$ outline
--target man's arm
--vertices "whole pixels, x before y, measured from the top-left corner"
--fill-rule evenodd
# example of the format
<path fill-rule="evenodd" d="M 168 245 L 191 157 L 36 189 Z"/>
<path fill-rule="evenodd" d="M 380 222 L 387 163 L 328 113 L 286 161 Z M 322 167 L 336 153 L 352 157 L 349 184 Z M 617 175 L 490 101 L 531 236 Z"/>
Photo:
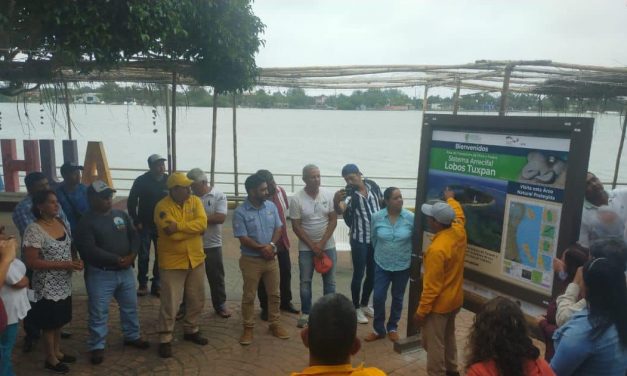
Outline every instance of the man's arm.
<path fill-rule="evenodd" d="M 202 234 L 206 230 L 207 226 L 207 216 L 201 201 L 200 199 L 192 195 L 189 199 L 193 200 L 194 212 L 195 216 L 192 220 L 181 223 L 177 223 L 177 232 L 182 232 L 187 234 L 196 235 Z"/>
<path fill-rule="evenodd" d="M 292 224 L 292 228 L 296 236 L 302 241 L 313 251 L 317 254 L 322 250 L 311 240 L 302 227 L 301 219 L 292 218 L 291 220 Z"/>
<path fill-rule="evenodd" d="M 443 287 L 444 273 L 444 253 L 435 249 L 429 249 L 427 252 L 427 257 L 425 258 L 423 284 L 423 290 L 421 295 L 420 302 L 417 312 L 417 315 L 421 317 L 425 317 L 431 312 L 434 302 L 441 292 Z"/>
<path fill-rule="evenodd" d="M 445 192 L 446 202 L 447 200 L 447 202 L 452 208 L 455 212 L 456 218 L 455 216 L 456 221 L 462 225 L 465 225 L 466 220 L 465 219 L 465 215 L 463 210 L 459 202 L 454 198 L 454 194 L 449 190 Z M 451 192 L 451 195 L 447 197 L 446 192 Z"/>
<path fill-rule="evenodd" d="M 227 200 L 226 195 L 222 194 L 216 199 L 215 206 L 216 204 L 216 210 L 214 214 L 207 216 L 207 224 L 210 225 L 223 224 L 226 218 L 228 210 L 228 204 Z"/>
<path fill-rule="evenodd" d="M 135 227 L 132 222 L 132 219 L 125 213 L 125 219 L 127 222 L 127 232 L 129 240 L 130 246 L 130 251 L 133 258 L 138 254 L 141 244 L 139 235 Z"/>
<path fill-rule="evenodd" d="M 132 219 L 134 224 L 136 225 L 140 223 L 138 218 L 137 207 L 140 187 L 139 180 L 139 176 L 134 182 L 128 196 L 127 203 L 127 209 L 129 214 Z"/>
<path fill-rule="evenodd" d="M 335 229 L 337 225 L 337 215 L 338 214 L 333 211 L 328 214 L 328 216 L 329 220 L 327 228 L 320 242 L 319 241 L 320 249 L 321 247 L 324 251 L 324 248 L 329 240 L 333 235 Z"/>
<path fill-rule="evenodd" d="M 345 201 L 346 197 L 346 190 L 342 189 L 335 192 L 333 200 L 335 212 L 339 215 L 343 215 L 346 211 L 347 209 L 347 205 Z"/>

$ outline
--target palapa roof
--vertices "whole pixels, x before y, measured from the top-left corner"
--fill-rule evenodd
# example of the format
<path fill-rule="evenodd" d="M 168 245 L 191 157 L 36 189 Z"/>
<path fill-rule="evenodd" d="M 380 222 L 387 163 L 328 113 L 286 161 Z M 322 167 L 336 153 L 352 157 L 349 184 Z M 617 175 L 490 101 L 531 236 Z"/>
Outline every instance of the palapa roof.
<path fill-rule="evenodd" d="M 508 90 L 512 92 L 560 95 L 582 97 L 608 97 L 627 96 L 627 67 L 613 67 L 582 65 L 553 62 L 549 60 L 505 61 L 480 60 L 473 63 L 452 65 L 369 65 L 260 68 L 257 85 L 261 86 L 327 89 L 341 89 L 398 88 L 422 86 L 460 88 L 494 93 L 503 89 L 505 77 L 509 76 Z M 112 70 L 85 72 L 67 67 L 53 67 L 50 61 L 31 61 L 27 62 L 0 62 L 0 81 L 19 81 L 35 84 L 67 82 L 115 82 L 172 84 L 172 71 L 177 71 L 177 83 L 185 85 L 198 85 L 190 75 L 191 69 L 190 64 L 161 61 L 134 61 L 122 63 Z"/>

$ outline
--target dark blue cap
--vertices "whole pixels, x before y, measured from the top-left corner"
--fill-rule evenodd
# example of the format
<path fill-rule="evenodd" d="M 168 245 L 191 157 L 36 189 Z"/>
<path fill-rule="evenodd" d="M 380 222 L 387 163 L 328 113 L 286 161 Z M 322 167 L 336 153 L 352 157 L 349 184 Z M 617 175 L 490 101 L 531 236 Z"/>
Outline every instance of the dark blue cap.
<path fill-rule="evenodd" d="M 342 169 L 342 176 L 344 177 L 348 175 L 353 173 L 358 174 L 360 174 L 359 168 L 354 164 L 346 164 Z"/>

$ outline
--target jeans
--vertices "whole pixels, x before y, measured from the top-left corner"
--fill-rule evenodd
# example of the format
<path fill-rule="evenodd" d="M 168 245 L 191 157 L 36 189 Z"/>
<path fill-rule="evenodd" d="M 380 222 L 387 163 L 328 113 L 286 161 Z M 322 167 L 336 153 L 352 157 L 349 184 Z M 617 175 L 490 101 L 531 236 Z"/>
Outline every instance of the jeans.
<path fill-rule="evenodd" d="M 210 292 L 213 308 L 217 312 L 223 310 L 225 307 L 226 298 L 225 285 L 225 276 L 222 253 L 222 247 L 214 247 L 212 248 L 204 248 L 204 252 L 206 257 L 204 261 L 207 278 L 210 288 Z"/>
<path fill-rule="evenodd" d="M 137 306 L 137 298 L 133 270 L 129 268 L 117 271 L 107 271 L 87 265 L 85 271 L 85 282 L 88 295 L 88 328 L 89 332 L 88 345 L 88 350 L 104 349 L 108 330 L 109 305 L 112 298 L 115 298 L 119 306 L 121 325 L 124 339 L 130 341 L 140 339 L 140 330 Z"/>
<path fill-rule="evenodd" d="M 375 264 L 374 293 L 373 299 L 374 303 L 374 317 L 373 328 L 376 333 L 380 335 L 397 331 L 400 318 L 402 313 L 404 293 L 409 279 L 410 269 L 398 271 L 388 271 Z M 388 289 L 391 283 L 391 291 L 392 301 L 390 315 L 387 326 L 384 326 L 385 318 L 385 305 Z"/>
<path fill-rule="evenodd" d="M 367 306 L 373 289 L 374 279 L 374 250 L 371 244 L 360 243 L 351 239 L 350 243 L 351 247 L 351 254 L 353 266 L 353 274 L 351 284 L 351 290 L 352 300 L 355 308 L 360 308 L 360 306 Z M 363 284 L 363 289 L 360 301 L 360 291 L 362 287 L 362 282 L 364 275 L 364 269 L 366 278 Z"/>
<path fill-rule="evenodd" d="M 314 253 L 311 251 L 299 251 L 300 286 L 301 308 L 303 314 L 309 314 L 312 306 L 312 291 L 311 286 L 314 269 Z M 322 275 L 323 285 L 323 295 L 334 293 L 336 285 L 335 280 L 335 271 L 337 259 L 335 248 L 331 248 L 323 251 L 333 260 L 333 266 L 327 273 Z"/>
<path fill-rule="evenodd" d="M 157 234 L 156 229 L 149 228 L 148 226 L 144 226 L 139 232 L 140 240 L 140 246 L 137 259 L 137 264 L 138 270 L 137 279 L 140 286 L 146 286 L 148 281 L 148 275 L 151 241 L 155 249 L 154 256 L 154 262 L 152 271 L 153 275 L 152 282 L 152 288 L 156 288 L 160 286 L 159 268 L 156 248 L 157 250 Z"/>
<path fill-rule="evenodd" d="M 16 340 L 19 327 L 18 322 L 13 324 L 7 325 L 5 331 L 1 333 L 0 338 L 0 375 L 5 376 L 15 376 L 12 364 L 12 353 Z"/>
<path fill-rule="evenodd" d="M 280 307 L 286 307 L 292 302 L 291 283 L 291 263 L 289 249 L 286 249 L 282 243 L 277 244 L 278 251 L 276 256 L 278 261 L 280 277 Z M 262 279 L 259 283 L 258 292 L 258 296 L 260 303 L 261 310 L 267 310 L 267 295 L 263 281 Z"/>

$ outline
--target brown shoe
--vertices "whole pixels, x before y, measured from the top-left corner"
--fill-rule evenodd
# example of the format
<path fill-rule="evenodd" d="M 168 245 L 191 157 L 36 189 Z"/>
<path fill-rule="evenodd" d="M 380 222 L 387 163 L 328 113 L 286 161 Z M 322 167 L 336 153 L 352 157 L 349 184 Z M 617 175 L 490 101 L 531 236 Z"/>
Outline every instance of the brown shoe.
<path fill-rule="evenodd" d="M 169 342 L 165 343 L 160 343 L 159 345 L 158 352 L 160 357 L 163 358 L 168 358 L 172 357 L 172 349 L 171 344 L 172 343 Z"/>
<path fill-rule="evenodd" d="M 290 335 L 288 331 L 279 324 L 271 324 L 269 328 L 273 336 L 274 336 L 281 339 L 289 339 Z"/>
<path fill-rule="evenodd" d="M 244 327 L 243 333 L 241 337 L 240 338 L 239 343 L 242 345 L 249 345 L 252 343 L 253 337 L 253 328 L 251 327 Z"/>
<path fill-rule="evenodd" d="M 388 333 L 388 339 L 393 342 L 397 342 L 400 338 L 399 334 L 395 331 Z"/>
<path fill-rule="evenodd" d="M 373 332 L 369 333 L 364 339 L 365 342 L 371 342 L 384 338 L 384 336 L 378 334 Z"/>

